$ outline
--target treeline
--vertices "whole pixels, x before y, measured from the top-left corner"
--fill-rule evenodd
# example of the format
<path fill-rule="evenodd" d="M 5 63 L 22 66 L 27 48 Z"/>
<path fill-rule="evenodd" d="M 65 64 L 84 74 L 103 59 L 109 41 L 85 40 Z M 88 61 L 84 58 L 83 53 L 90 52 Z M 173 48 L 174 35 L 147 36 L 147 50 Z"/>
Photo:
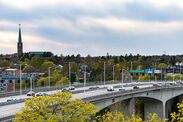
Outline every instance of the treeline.
<path fill-rule="evenodd" d="M 108 54 L 105 56 L 97 56 L 93 57 L 89 55 L 83 58 L 80 54 L 76 55 L 69 55 L 65 56 L 61 55 L 60 56 L 51 54 L 47 55 L 33 55 L 31 56 L 27 54 L 23 54 L 25 55 L 20 59 L 18 59 L 15 57 L 7 58 L 6 56 L 2 55 L 0 55 L 0 67 L 9 68 L 17 68 L 17 64 L 22 64 L 22 66 L 23 72 L 28 73 L 36 72 L 45 73 L 44 78 L 40 79 L 37 83 L 37 85 L 46 85 L 48 77 L 48 70 L 50 66 L 50 69 L 52 85 L 59 84 L 64 82 L 68 82 L 69 70 L 69 61 L 70 63 L 71 82 L 78 81 L 83 82 L 83 74 L 85 70 L 85 65 L 86 67 L 87 77 L 87 81 L 103 81 L 104 79 L 104 64 L 105 66 L 105 80 L 111 80 L 109 81 L 116 80 L 121 80 L 121 68 L 125 69 L 124 74 L 124 78 L 125 80 L 129 80 L 131 76 L 130 75 L 127 71 L 131 69 L 135 70 L 138 69 L 152 68 L 156 67 L 157 69 L 163 66 L 173 65 L 177 62 L 182 62 L 183 60 L 183 55 L 163 55 L 145 56 L 137 54 L 138 55 L 131 55 L 133 54 L 127 55 L 127 54 L 123 56 L 113 56 Z M 134 80 L 139 78 L 137 76 L 133 76 Z M 145 76 L 141 76 L 142 78 L 140 79 L 145 79 L 142 77 L 147 77 Z"/>

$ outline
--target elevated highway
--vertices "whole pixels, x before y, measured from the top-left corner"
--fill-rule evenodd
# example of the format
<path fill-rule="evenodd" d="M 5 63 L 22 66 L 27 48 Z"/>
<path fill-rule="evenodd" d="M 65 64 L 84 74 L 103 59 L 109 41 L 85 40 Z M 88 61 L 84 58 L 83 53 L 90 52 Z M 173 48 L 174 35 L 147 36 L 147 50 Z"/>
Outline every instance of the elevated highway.
<path fill-rule="evenodd" d="M 144 109 L 145 113 L 143 114 L 145 115 L 149 112 L 156 112 L 161 117 L 167 117 L 169 112 L 165 112 L 171 109 L 172 108 L 168 107 L 171 102 L 168 102 L 172 99 L 183 94 L 183 86 L 181 85 L 165 85 L 153 87 L 153 82 L 146 84 L 137 84 L 139 85 L 139 89 L 133 89 L 133 86 L 128 85 L 126 86 L 124 91 L 119 91 L 119 88 L 115 88 L 115 91 L 110 92 L 103 88 L 104 89 L 99 89 L 90 91 L 77 93 L 73 94 L 74 99 L 75 98 L 82 99 L 85 101 L 91 102 L 92 103 L 99 107 L 100 111 L 101 110 L 116 104 L 127 100 L 126 105 L 125 111 L 129 111 L 130 114 L 134 111 L 135 107 L 134 99 L 137 98 L 143 98 L 145 102 Z M 9 116 L 11 117 L 17 112 L 24 106 L 24 103 L 18 103 L 16 104 L 12 104 L 4 106 L 0 106 L 0 118 L 5 118 Z M 122 84 L 111 84 L 115 87 L 117 87 Z M 55 91 L 50 92 L 54 94 Z M 123 104 L 122 106 L 118 106 L 124 108 Z M 88 90 L 88 87 L 84 88 Z M 84 90 L 81 87 L 80 90 Z M 105 86 L 100 86 L 103 87 Z"/>

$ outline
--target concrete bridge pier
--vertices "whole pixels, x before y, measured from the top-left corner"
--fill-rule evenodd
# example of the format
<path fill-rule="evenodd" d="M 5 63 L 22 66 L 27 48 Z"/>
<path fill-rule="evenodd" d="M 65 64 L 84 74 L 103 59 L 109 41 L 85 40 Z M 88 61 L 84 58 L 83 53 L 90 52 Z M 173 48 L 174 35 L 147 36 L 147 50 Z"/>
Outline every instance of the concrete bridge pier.
<path fill-rule="evenodd" d="M 134 97 L 130 99 L 129 110 L 130 115 L 134 114 L 135 112 L 135 98 Z"/>
<path fill-rule="evenodd" d="M 153 99 L 143 99 L 144 103 L 144 119 L 147 120 L 148 114 L 153 113 L 159 114 L 157 115 L 162 118 L 163 117 L 165 116 L 165 104 L 160 101 Z"/>

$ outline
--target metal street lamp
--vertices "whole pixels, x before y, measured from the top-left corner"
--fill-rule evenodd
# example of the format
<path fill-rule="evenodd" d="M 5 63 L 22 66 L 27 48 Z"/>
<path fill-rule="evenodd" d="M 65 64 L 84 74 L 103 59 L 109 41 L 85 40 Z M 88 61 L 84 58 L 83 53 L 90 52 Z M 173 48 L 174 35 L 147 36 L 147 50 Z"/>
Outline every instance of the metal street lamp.
<path fill-rule="evenodd" d="M 50 88 L 50 68 L 52 67 L 48 67 L 48 77 L 49 75 L 48 80 L 48 88 Z"/>
<path fill-rule="evenodd" d="M 133 62 L 131 60 L 131 69 L 130 69 L 132 72 L 133 68 Z M 133 76 L 131 76 L 131 83 L 133 80 Z"/>
<path fill-rule="evenodd" d="M 85 65 L 84 78 L 84 92 L 85 92 L 86 80 L 86 65 Z"/>
<path fill-rule="evenodd" d="M 114 67 L 115 69 L 115 65 L 113 65 L 113 81 L 114 83 L 114 78 L 115 74 L 114 69 L 115 71 Z"/>
<path fill-rule="evenodd" d="M 104 86 L 105 84 L 105 61 L 104 63 Z"/>
<path fill-rule="evenodd" d="M 173 76 L 173 82 L 174 80 L 174 66 L 173 69 L 173 74 L 172 72 Z"/>
<path fill-rule="evenodd" d="M 124 82 L 124 69 L 122 67 L 122 72 L 121 76 L 122 74 L 121 79 L 123 85 Z"/>
<path fill-rule="evenodd" d="M 22 66 L 23 65 L 19 64 L 20 70 L 19 74 L 20 72 L 19 76 L 20 75 L 19 79 L 20 77 L 20 95 L 22 95 Z"/>
<path fill-rule="evenodd" d="M 180 65 L 180 82 L 181 80 L 181 63 Z"/>

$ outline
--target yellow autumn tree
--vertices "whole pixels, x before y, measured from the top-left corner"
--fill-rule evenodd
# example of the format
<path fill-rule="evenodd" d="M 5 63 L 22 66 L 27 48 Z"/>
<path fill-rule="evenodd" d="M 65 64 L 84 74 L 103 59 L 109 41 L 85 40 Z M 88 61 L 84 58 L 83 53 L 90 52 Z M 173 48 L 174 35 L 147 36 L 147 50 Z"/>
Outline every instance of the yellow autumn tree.
<path fill-rule="evenodd" d="M 58 121 L 65 122 L 84 122 L 91 121 L 91 118 L 96 115 L 94 114 L 97 112 L 97 108 L 94 105 L 87 102 L 83 102 L 82 100 L 77 99 L 71 100 L 72 96 L 72 94 L 71 93 L 67 93 L 57 92 L 56 94 L 49 96 L 43 96 L 35 97 L 25 102 L 25 107 L 23 107 L 21 111 L 15 115 L 15 117 L 14 122 L 60 122 Z"/>
<path fill-rule="evenodd" d="M 177 104 L 178 112 L 175 112 L 171 113 L 171 118 L 172 122 L 183 122 L 183 100 L 182 102 Z"/>
<path fill-rule="evenodd" d="M 97 116 L 96 119 L 97 122 L 142 122 L 142 118 L 141 120 L 140 116 L 138 116 L 134 114 L 133 113 L 132 117 L 125 116 L 123 113 L 119 112 L 106 112 L 105 114 L 101 116 Z"/>

